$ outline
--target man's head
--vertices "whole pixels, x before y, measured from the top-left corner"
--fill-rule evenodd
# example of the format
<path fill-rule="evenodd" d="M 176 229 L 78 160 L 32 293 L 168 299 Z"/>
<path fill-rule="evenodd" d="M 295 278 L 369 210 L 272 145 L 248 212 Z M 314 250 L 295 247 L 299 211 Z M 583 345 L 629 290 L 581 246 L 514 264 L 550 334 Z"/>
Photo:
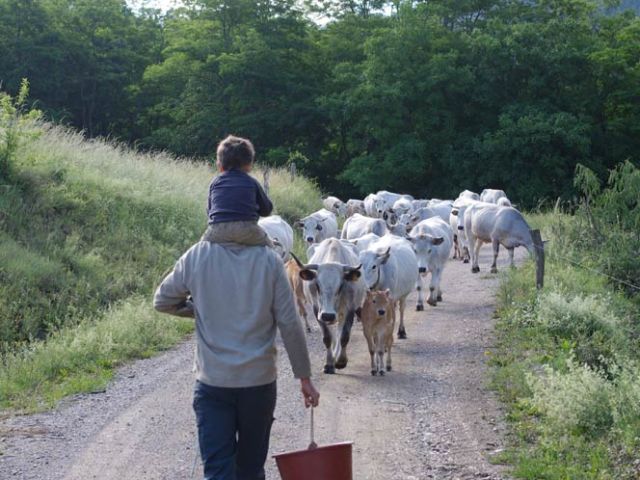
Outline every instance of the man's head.
<path fill-rule="evenodd" d="M 255 158 L 255 151 L 251 142 L 247 139 L 230 135 L 220 142 L 217 149 L 217 165 L 220 170 L 225 171 L 236 169 L 246 171 L 250 170 Z"/>

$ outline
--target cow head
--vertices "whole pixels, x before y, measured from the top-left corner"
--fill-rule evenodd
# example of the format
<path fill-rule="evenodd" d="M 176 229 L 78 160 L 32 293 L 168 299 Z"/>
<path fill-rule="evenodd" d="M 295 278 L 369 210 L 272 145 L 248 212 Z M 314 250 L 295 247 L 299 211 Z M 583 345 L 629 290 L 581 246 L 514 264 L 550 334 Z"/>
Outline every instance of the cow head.
<path fill-rule="evenodd" d="M 378 218 L 383 218 L 383 216 L 384 212 L 388 210 L 389 206 L 387 202 L 384 198 L 378 197 L 376 197 L 373 202 L 374 210 L 374 215 Z"/>
<path fill-rule="evenodd" d="M 386 223 L 389 228 L 390 228 L 397 224 L 398 222 L 398 215 L 391 209 L 387 209 L 382 213 L 382 217 L 383 219 Z"/>
<path fill-rule="evenodd" d="M 283 244 L 279 241 L 279 239 L 275 237 L 271 237 L 270 239 L 273 245 L 273 248 L 283 260 L 287 260 L 288 253 L 285 248 Z"/>
<path fill-rule="evenodd" d="M 384 251 L 380 252 L 381 251 L 365 250 L 360 252 L 359 257 L 362 268 L 365 283 L 368 289 L 374 290 L 380 287 L 380 284 L 384 281 L 383 274 L 381 270 L 383 265 L 387 263 L 390 257 L 391 246 Z"/>
<path fill-rule="evenodd" d="M 343 202 L 339 201 L 334 203 L 333 208 L 335 213 L 343 217 L 346 217 L 347 211 L 347 205 Z"/>
<path fill-rule="evenodd" d="M 390 289 L 387 289 L 383 291 L 367 291 L 365 301 L 362 308 L 362 316 L 363 320 L 383 319 L 388 313 L 392 313 L 393 309 Z"/>
<path fill-rule="evenodd" d="M 406 213 L 401 215 L 398 220 L 398 224 L 402 226 L 406 233 L 410 232 L 415 225 L 420 222 L 421 218 L 417 214 L 413 213 Z"/>
<path fill-rule="evenodd" d="M 411 235 L 407 238 L 411 241 L 418 260 L 419 273 L 424 276 L 428 272 L 434 270 L 437 251 L 434 247 L 436 247 L 444 242 L 444 237 L 436 237 L 426 234 L 420 234 L 416 235 Z"/>
<path fill-rule="evenodd" d="M 305 242 L 309 245 L 316 243 L 320 240 L 319 233 L 324 229 L 323 224 L 327 218 L 327 217 L 320 219 L 313 216 L 308 216 L 296 222 L 296 225 L 301 228 L 303 232 L 302 235 Z"/>
<path fill-rule="evenodd" d="M 320 307 L 317 314 L 317 320 L 326 324 L 330 325 L 336 322 L 338 318 L 338 311 L 340 304 L 340 297 L 348 283 L 358 281 L 361 275 L 361 266 L 355 267 L 335 263 L 313 264 L 303 265 L 296 256 L 292 254 L 297 263 L 300 268 L 300 278 L 306 282 L 310 283 L 309 287 L 312 295 L 316 298 Z"/>

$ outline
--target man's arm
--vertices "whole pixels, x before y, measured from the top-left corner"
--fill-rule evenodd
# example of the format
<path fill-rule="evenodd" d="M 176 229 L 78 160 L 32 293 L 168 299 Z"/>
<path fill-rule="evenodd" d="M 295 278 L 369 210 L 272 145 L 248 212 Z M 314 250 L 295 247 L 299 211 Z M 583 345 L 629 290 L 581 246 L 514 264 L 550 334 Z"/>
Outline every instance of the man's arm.
<path fill-rule="evenodd" d="M 154 308 L 161 312 L 183 317 L 193 318 L 195 316 L 193 303 L 190 298 L 190 293 L 186 285 L 184 277 L 185 274 L 184 269 L 185 258 L 183 255 L 176 263 L 172 272 L 165 278 L 157 289 L 154 296 Z"/>
<path fill-rule="evenodd" d="M 265 192 L 260 184 L 256 181 L 255 181 L 257 189 L 257 196 L 258 212 L 261 217 L 265 217 L 271 215 L 273 209 L 273 205 L 271 201 Z"/>

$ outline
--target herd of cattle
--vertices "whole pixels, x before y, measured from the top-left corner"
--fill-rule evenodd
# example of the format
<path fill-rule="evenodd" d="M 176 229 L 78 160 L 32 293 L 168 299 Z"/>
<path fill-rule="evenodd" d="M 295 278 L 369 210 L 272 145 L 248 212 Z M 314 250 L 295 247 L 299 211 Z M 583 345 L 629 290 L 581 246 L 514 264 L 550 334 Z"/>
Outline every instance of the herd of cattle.
<path fill-rule="evenodd" d="M 381 374 L 391 370 L 391 349 L 397 310 L 399 319 L 398 338 L 406 338 L 404 315 L 408 295 L 416 288 L 418 296 L 416 310 L 424 310 L 423 281 L 430 273 L 428 304 L 434 306 L 442 300 L 441 279 L 447 260 L 453 248 L 453 257 L 471 264 L 471 272 L 479 272 L 478 253 L 483 243 L 492 243 L 494 256 L 490 272 L 497 273 L 496 264 L 500 243 L 508 250 L 512 266 L 514 247 L 523 246 L 533 255 L 533 245 L 529 228 L 521 213 L 513 206 L 502 190 L 486 189 L 480 194 L 465 190 L 454 200 L 417 200 L 410 196 L 383 191 L 368 195 L 364 200 L 350 200 L 345 203 L 333 196 L 323 200 L 324 208 L 296 222 L 308 247 L 307 251 L 308 263 L 301 262 L 293 253 L 293 229 L 279 216 L 261 218 L 259 223 L 268 233 L 276 249 L 284 261 L 300 314 L 310 332 L 306 306 L 310 305 L 322 331 L 326 351 L 325 374 L 346 367 L 348 359 L 346 350 L 355 317 L 361 320 L 371 356 L 371 375 Z M 338 230 L 338 217 L 345 218 L 342 230 Z"/>

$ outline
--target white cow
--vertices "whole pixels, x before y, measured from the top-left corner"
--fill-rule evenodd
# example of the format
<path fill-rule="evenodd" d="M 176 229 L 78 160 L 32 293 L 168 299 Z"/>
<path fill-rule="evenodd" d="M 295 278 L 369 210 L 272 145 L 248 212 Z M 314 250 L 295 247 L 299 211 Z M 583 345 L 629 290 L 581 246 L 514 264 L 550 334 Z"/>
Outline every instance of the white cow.
<path fill-rule="evenodd" d="M 391 209 L 398 217 L 409 212 L 413 211 L 413 206 L 412 201 L 405 197 L 401 197 L 392 205 Z"/>
<path fill-rule="evenodd" d="M 335 214 L 325 209 L 321 209 L 302 219 L 295 224 L 303 230 L 303 238 L 307 244 L 318 243 L 328 238 L 337 237 L 338 229 L 337 220 Z"/>
<path fill-rule="evenodd" d="M 323 201 L 323 205 L 326 210 L 330 211 L 336 215 L 339 216 L 345 217 L 347 212 L 347 205 L 338 198 L 334 196 L 327 196 Z"/>
<path fill-rule="evenodd" d="M 382 238 L 374 233 L 370 233 L 354 239 L 349 240 L 355 247 L 358 253 L 362 251 L 367 249 L 373 243 Z"/>
<path fill-rule="evenodd" d="M 359 251 L 356 245 L 352 241 L 343 239 L 338 240 L 354 254 L 358 255 Z M 316 250 L 320 244 L 316 243 L 310 245 L 307 249 L 306 253 L 308 259 L 312 257 L 315 254 Z"/>
<path fill-rule="evenodd" d="M 323 341 L 326 348 L 326 359 L 324 373 L 334 374 L 336 369 L 346 368 L 348 361 L 346 348 L 349 341 L 354 319 L 363 302 L 366 290 L 365 282 L 361 277 L 361 268 L 357 256 L 339 240 L 331 238 L 325 240 L 318 245 L 308 264 L 304 265 L 293 255 L 301 269 L 300 276 L 305 282 L 304 287 L 305 295 L 311 305 L 323 333 Z M 337 325 L 336 331 L 333 330 L 332 325 Z"/>
<path fill-rule="evenodd" d="M 366 215 L 373 218 L 381 218 L 383 213 L 389 208 L 385 199 L 377 196 L 376 194 L 368 194 L 364 199 L 364 204 Z"/>
<path fill-rule="evenodd" d="M 495 189 L 484 189 L 481 193 L 480 200 L 484 202 L 496 204 L 500 198 L 508 198 L 503 190 Z"/>
<path fill-rule="evenodd" d="M 383 190 L 376 192 L 376 195 L 380 198 L 384 198 L 390 208 L 393 204 L 401 198 L 409 199 L 407 200 L 411 201 L 415 199 L 412 196 L 407 194 L 401 194 L 390 192 Z"/>
<path fill-rule="evenodd" d="M 386 191 L 380 191 L 375 194 L 370 194 L 364 199 L 366 212 L 368 216 L 375 218 L 382 218 L 384 212 L 391 210 L 395 202 L 401 198 L 405 198 L 410 201 L 414 199 L 409 195 L 398 194 Z"/>
<path fill-rule="evenodd" d="M 500 207 L 496 205 L 488 205 L 475 204 L 469 206 L 466 211 L 464 221 L 465 230 L 468 239 L 471 256 L 473 273 L 479 272 L 478 259 L 479 250 L 483 243 L 492 243 L 494 256 L 491 268 L 491 273 L 498 273 L 496 264 L 500 243 L 507 249 L 509 254 L 511 266 L 515 266 L 514 259 L 514 247 L 524 246 L 530 254 L 534 254 L 534 249 L 529 226 L 519 211 L 511 207 Z"/>
<path fill-rule="evenodd" d="M 506 197 L 502 197 L 498 199 L 497 204 L 499 206 L 507 207 L 511 207 L 513 206 L 509 199 Z"/>
<path fill-rule="evenodd" d="M 410 203 L 412 203 L 412 211 L 415 211 L 421 208 L 426 207 L 429 205 L 430 200 L 424 199 L 417 199 L 419 200 L 414 200 Z"/>
<path fill-rule="evenodd" d="M 368 288 L 373 291 L 389 289 L 395 307 L 396 303 L 399 310 L 399 319 L 398 338 L 406 339 L 406 331 L 404 325 L 404 314 L 407 296 L 411 293 L 419 279 L 418 270 L 418 260 L 410 242 L 403 238 L 391 235 L 387 235 L 370 245 L 368 249 L 360 252 L 359 257 L 365 282 Z"/>
<path fill-rule="evenodd" d="M 365 205 L 363 200 L 349 199 L 346 203 L 346 216 L 347 218 L 357 213 L 364 215 L 366 215 Z"/>
<path fill-rule="evenodd" d="M 361 237 L 368 233 L 374 233 L 379 236 L 383 236 L 387 231 L 387 226 L 383 219 L 367 217 L 359 214 L 354 214 L 345 221 L 341 233 L 341 238 L 350 240 Z"/>
<path fill-rule="evenodd" d="M 437 217 L 441 218 L 445 221 L 448 221 L 452 210 L 452 201 L 441 201 L 430 206 L 424 207 L 412 213 L 400 216 L 398 223 L 400 223 L 405 229 L 407 233 L 418 223 L 429 218 Z"/>
<path fill-rule="evenodd" d="M 480 195 L 474 192 L 467 190 L 465 190 L 459 194 L 458 199 L 467 199 L 474 200 L 478 201 L 481 200 Z"/>
<path fill-rule="evenodd" d="M 449 218 L 450 227 L 454 233 L 454 255 L 457 253 L 464 263 L 469 263 L 470 258 L 468 238 L 467 237 L 464 225 L 465 212 L 470 205 L 477 205 L 492 206 L 493 204 L 472 199 L 468 197 L 459 198 L 454 202 L 450 217 Z"/>
<path fill-rule="evenodd" d="M 453 235 L 449 224 L 438 217 L 433 217 L 417 224 L 410 232 L 409 239 L 413 244 L 418 260 L 419 272 L 421 277 L 431 274 L 429 289 L 430 293 L 427 303 L 436 307 L 437 301 L 442 301 L 442 292 L 440 288 L 441 277 L 451 249 Z M 424 310 L 422 291 L 422 281 L 420 277 L 417 284 L 418 296 L 417 311 Z"/>
<path fill-rule="evenodd" d="M 284 262 L 288 261 L 290 258 L 290 252 L 293 248 L 293 228 L 283 219 L 277 215 L 273 215 L 268 217 L 259 218 L 258 225 L 266 231 L 274 246 L 274 250 L 280 255 Z"/>

